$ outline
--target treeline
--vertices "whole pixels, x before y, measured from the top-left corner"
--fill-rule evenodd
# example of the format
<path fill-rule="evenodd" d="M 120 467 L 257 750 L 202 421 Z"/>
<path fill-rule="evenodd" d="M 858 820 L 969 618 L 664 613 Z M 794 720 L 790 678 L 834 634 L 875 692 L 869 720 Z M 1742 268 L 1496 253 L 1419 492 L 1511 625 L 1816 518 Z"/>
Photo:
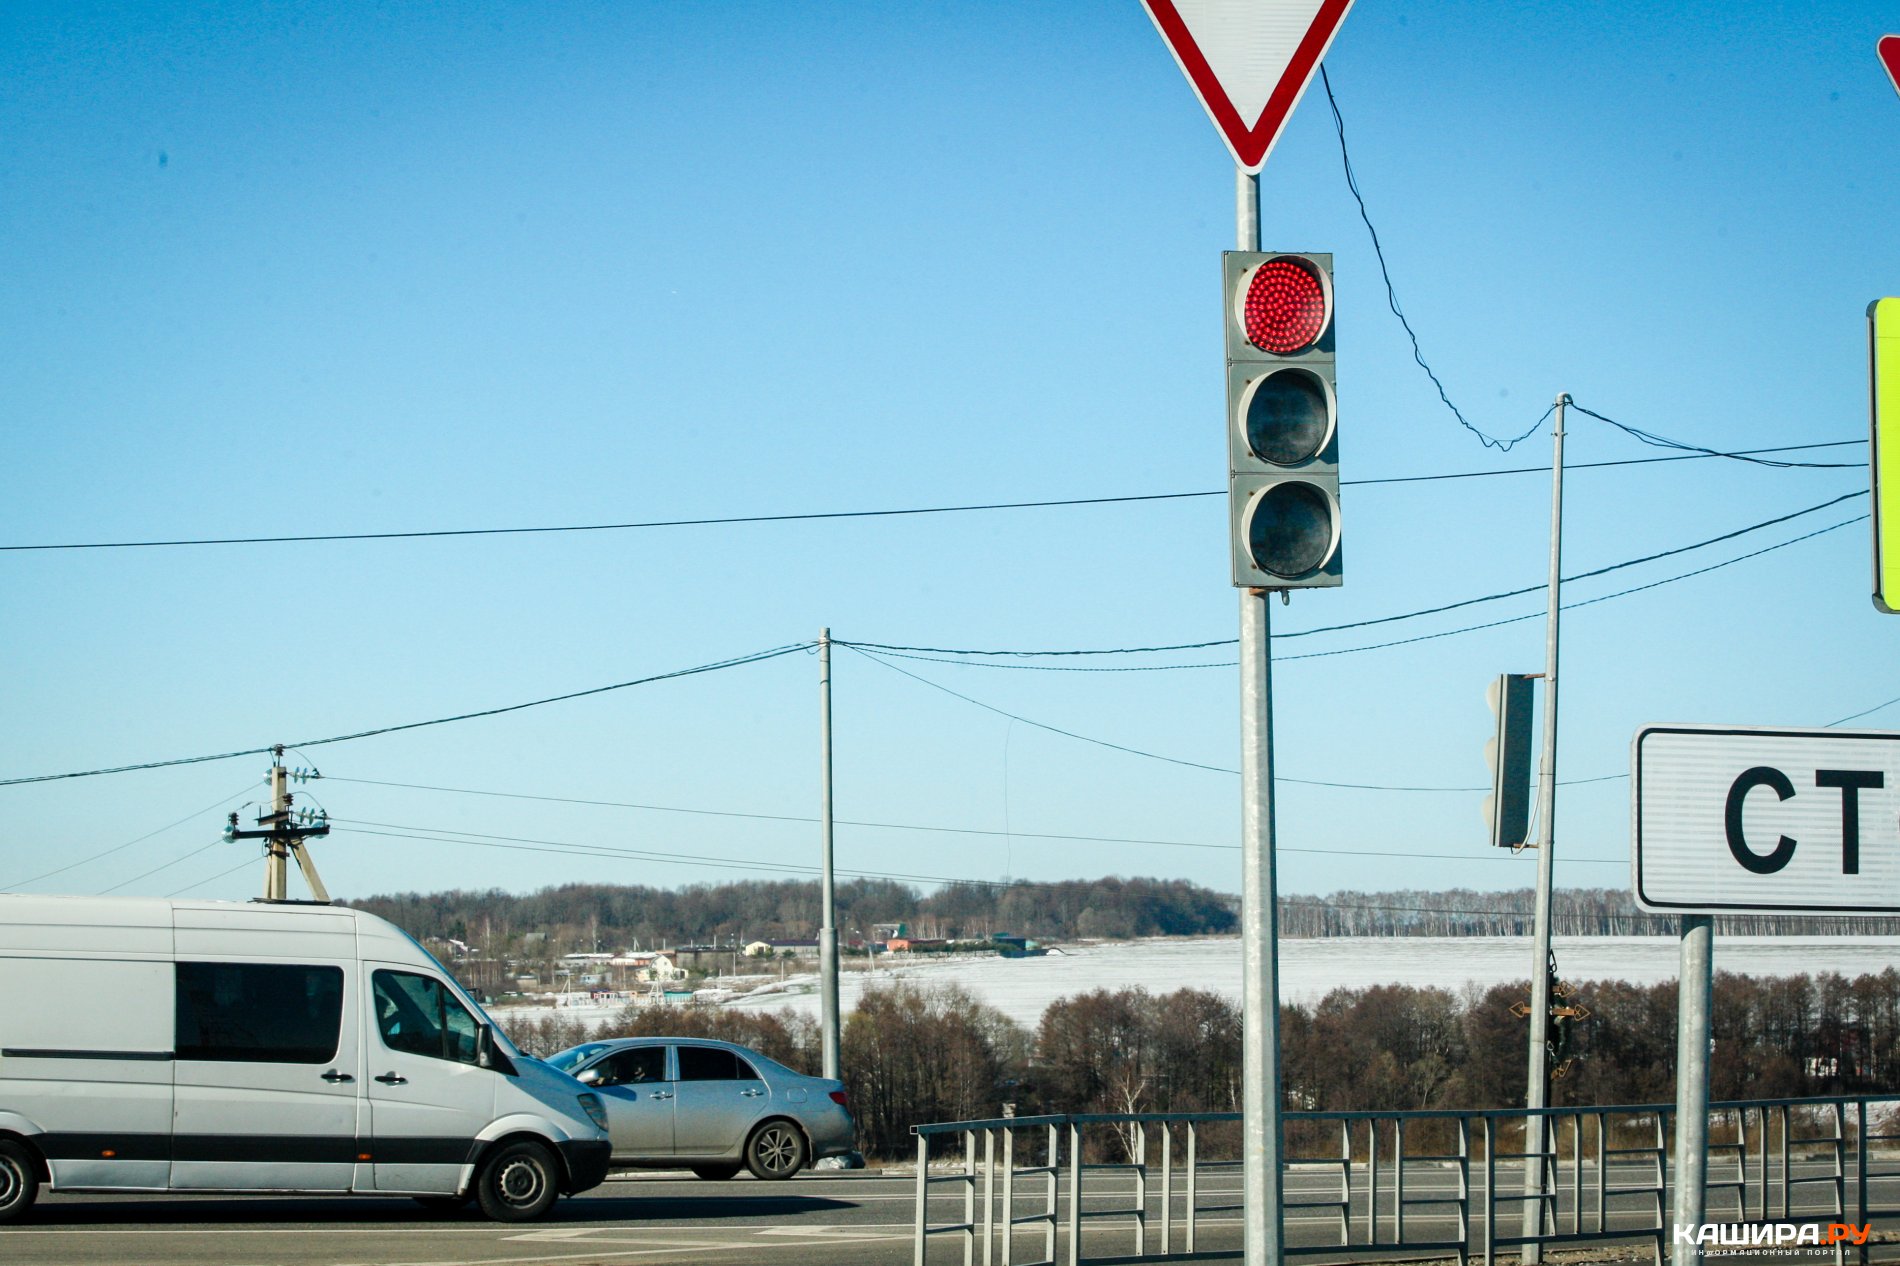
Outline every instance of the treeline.
<path fill-rule="evenodd" d="M 419 938 L 456 938 L 494 954 L 520 950 L 531 933 L 538 951 L 552 957 L 569 951 L 814 937 L 819 926 L 820 898 L 816 881 L 744 881 L 682 888 L 570 884 L 521 895 L 498 890 L 374 896 L 348 903 L 386 917 Z M 1052 883 L 952 884 L 927 892 L 893 881 L 853 878 L 837 885 L 838 926 L 848 940 L 855 930 L 868 939 L 875 924 L 905 922 L 916 937 L 982 939 L 999 932 L 1055 940 L 1227 934 L 1238 930 L 1238 898 L 1179 880 L 1113 877 Z M 1294 938 L 1389 936 L 1530 936 L 1534 926 L 1534 891 L 1527 889 L 1504 892 L 1408 889 L 1281 898 L 1280 934 Z M 1626 889 L 1572 889 L 1553 892 L 1553 932 L 1564 936 L 1676 934 L 1678 918 L 1639 912 Z M 1715 919 L 1719 933 L 1766 935 L 1900 935 L 1900 918 L 1730 915 Z"/>
<path fill-rule="evenodd" d="M 1242 1102 L 1240 1012 L 1220 995 L 1190 988 L 1159 996 L 1139 989 L 1096 990 L 1052 1003 L 1032 1031 L 952 988 L 923 989 L 901 982 L 867 992 L 842 1032 L 843 1069 L 866 1154 L 892 1158 L 912 1153 L 914 1123 L 996 1117 L 1009 1102 L 1021 1116 L 1048 1112 L 1238 1111 Z M 1522 1103 L 1527 1033 L 1510 1006 L 1528 997 L 1528 982 L 1463 993 L 1398 985 L 1335 990 L 1313 1005 L 1282 1008 L 1282 1064 L 1287 1107 L 1296 1110 L 1384 1110 L 1508 1107 Z M 1717 1100 L 1900 1092 L 1900 973 L 1890 968 L 1877 975 L 1756 978 L 1723 973 L 1715 980 L 1710 1094 Z M 1564 1035 L 1551 1104 L 1602 1105 L 1671 1102 L 1674 1098 L 1676 983 L 1585 982 L 1568 1001 L 1590 1012 Z M 517 1041 L 542 1054 L 595 1035 L 717 1036 L 751 1046 L 797 1069 L 817 1071 L 818 1027 L 807 1017 L 701 1006 L 635 1008 L 593 1030 L 552 1017 L 509 1025 Z"/>
<path fill-rule="evenodd" d="M 1535 891 L 1528 888 L 1513 891 L 1437 890 L 1407 889 L 1371 892 L 1341 891 L 1322 897 L 1285 897 L 1280 900 L 1280 935 L 1297 938 L 1395 936 L 1530 936 L 1534 930 Z M 1676 935 L 1680 917 L 1642 912 L 1627 888 L 1563 888 L 1552 891 L 1552 931 L 1559 936 Z M 1816 917 L 1737 914 L 1715 917 L 1715 928 L 1720 933 L 1746 935 L 1900 935 L 1900 919 L 1869 916 Z"/>
<path fill-rule="evenodd" d="M 521 895 L 498 890 L 372 896 L 347 903 L 391 920 L 418 938 L 455 938 L 495 954 L 520 945 L 528 934 L 546 938 L 549 952 L 756 940 L 811 938 L 820 926 L 821 902 L 816 881 L 744 881 L 679 888 L 570 884 Z M 951 884 L 927 893 L 901 883 L 870 879 L 850 879 L 836 885 L 837 923 L 847 939 L 855 928 L 868 938 L 878 923 L 906 922 L 912 935 L 931 938 L 985 938 L 999 932 L 1045 939 L 1124 938 L 1232 933 L 1237 930 L 1236 899 L 1181 880 L 1112 877 L 1054 883 Z"/>

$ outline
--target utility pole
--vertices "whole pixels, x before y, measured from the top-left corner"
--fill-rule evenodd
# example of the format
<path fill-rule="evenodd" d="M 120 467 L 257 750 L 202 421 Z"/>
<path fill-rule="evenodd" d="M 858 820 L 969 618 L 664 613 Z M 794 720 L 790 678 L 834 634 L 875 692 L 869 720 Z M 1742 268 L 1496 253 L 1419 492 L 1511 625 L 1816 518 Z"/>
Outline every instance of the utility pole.
<path fill-rule="evenodd" d="M 331 900 L 303 843 L 306 837 L 328 836 L 330 830 L 326 814 L 310 815 L 292 812 L 293 796 L 287 789 L 291 774 L 283 765 L 284 746 L 273 746 L 274 761 L 269 773 L 272 801 L 270 811 L 256 819 L 259 830 L 238 830 L 238 813 L 230 813 L 223 837 L 228 841 L 258 839 L 265 840 L 266 868 L 263 900 L 284 902 L 289 899 L 287 889 L 288 861 L 294 857 L 316 901 L 326 903 Z M 320 776 L 311 770 L 308 776 Z"/>
<path fill-rule="evenodd" d="M 1540 1110 L 1548 1106 L 1549 1068 L 1551 919 L 1557 746 L 1562 500 L 1566 408 L 1571 397 L 1561 392 L 1555 402 L 1545 675 L 1545 703 L 1539 781 L 1538 873 L 1531 986 L 1526 1106 L 1534 1112 L 1526 1118 L 1525 1195 L 1535 1197 L 1524 1202 L 1522 1229 L 1525 1236 L 1541 1234 L 1545 1224 L 1546 1197 L 1555 1196 L 1546 1158 L 1548 1122 Z M 1530 1242 L 1522 1247 L 1521 1262 L 1534 1263 L 1542 1261 L 1542 1245 Z"/>
<path fill-rule="evenodd" d="M 833 1080 L 840 1076 L 841 1060 L 838 942 L 835 914 L 833 784 L 831 721 L 831 643 L 828 627 L 821 630 L 818 646 L 820 671 L 821 787 L 821 919 L 819 941 L 822 1048 L 822 1076 Z"/>
<path fill-rule="evenodd" d="M 1245 1266 L 1281 1266 L 1283 1262 L 1282 1091 L 1279 1033 L 1276 890 L 1274 844 L 1269 589 L 1241 589 L 1239 649 L 1241 684 L 1243 894 L 1242 898 L 1243 1010 L 1243 1227 Z M 1260 250 L 1259 175 L 1237 170 L 1237 247 L 1244 252 Z"/>

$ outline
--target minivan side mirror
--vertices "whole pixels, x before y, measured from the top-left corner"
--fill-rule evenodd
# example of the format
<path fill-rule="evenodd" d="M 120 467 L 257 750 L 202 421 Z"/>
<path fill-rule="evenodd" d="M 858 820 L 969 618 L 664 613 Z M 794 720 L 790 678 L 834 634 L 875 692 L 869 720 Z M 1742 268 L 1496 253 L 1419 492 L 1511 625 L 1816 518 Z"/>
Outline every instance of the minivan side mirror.
<path fill-rule="evenodd" d="M 582 1083 L 591 1086 L 598 1086 L 604 1080 L 602 1071 L 596 1067 L 590 1067 L 575 1074 L 576 1079 Z"/>
<path fill-rule="evenodd" d="M 492 1027 L 486 1024 L 479 1026 L 477 1045 L 477 1063 L 480 1068 L 491 1068 L 494 1063 L 494 1039 Z"/>

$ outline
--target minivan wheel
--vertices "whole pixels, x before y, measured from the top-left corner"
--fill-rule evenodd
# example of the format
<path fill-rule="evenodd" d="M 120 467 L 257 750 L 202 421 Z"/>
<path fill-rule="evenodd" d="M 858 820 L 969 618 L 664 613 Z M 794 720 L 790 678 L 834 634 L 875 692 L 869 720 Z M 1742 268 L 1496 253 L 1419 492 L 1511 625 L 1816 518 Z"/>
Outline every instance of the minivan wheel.
<path fill-rule="evenodd" d="M 499 1147 L 485 1160 L 476 1184 L 477 1196 L 482 1211 L 492 1219 L 504 1221 L 528 1221 L 539 1217 L 551 1207 L 558 1195 L 558 1172 L 556 1160 L 547 1148 L 535 1142 L 522 1140 Z"/>
<path fill-rule="evenodd" d="M 694 1165 L 690 1168 L 697 1178 L 709 1181 L 723 1181 L 735 1177 L 742 1167 L 738 1164 L 726 1163 Z"/>
<path fill-rule="evenodd" d="M 796 1126 L 783 1120 L 765 1122 L 749 1138 L 745 1151 L 746 1167 L 759 1179 L 780 1180 L 792 1178 L 804 1167 L 807 1159 L 807 1147 L 803 1136 Z"/>
<path fill-rule="evenodd" d="M 10 1140 L 0 1140 L 0 1225 L 22 1219 L 33 1206 L 38 1193 L 39 1179 L 33 1156 L 22 1146 Z"/>

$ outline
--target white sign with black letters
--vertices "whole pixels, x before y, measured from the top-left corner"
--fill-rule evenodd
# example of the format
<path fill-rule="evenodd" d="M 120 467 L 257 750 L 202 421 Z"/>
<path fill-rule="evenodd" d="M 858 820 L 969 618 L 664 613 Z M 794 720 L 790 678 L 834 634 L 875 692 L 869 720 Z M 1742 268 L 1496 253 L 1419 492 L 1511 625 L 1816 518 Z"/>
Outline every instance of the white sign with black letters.
<path fill-rule="evenodd" d="M 1633 744 L 1633 883 L 1636 900 L 1645 910 L 1692 914 L 1747 912 L 1829 914 L 1900 913 L 1900 733 L 1884 732 L 1655 725 L 1639 729 Z"/>

